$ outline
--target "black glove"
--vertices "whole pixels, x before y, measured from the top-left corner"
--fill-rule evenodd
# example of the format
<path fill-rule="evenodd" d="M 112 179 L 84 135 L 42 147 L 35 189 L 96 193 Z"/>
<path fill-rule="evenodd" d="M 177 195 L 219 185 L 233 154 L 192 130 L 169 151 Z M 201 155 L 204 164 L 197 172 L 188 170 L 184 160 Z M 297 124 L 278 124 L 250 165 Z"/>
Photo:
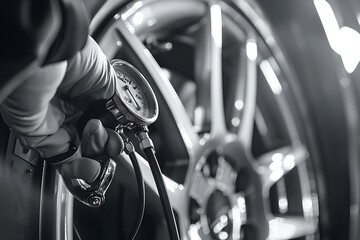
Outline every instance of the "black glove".
<path fill-rule="evenodd" d="M 119 156 L 124 147 L 123 139 L 114 131 L 112 129 L 104 128 L 100 120 L 91 119 L 86 125 L 83 132 L 79 147 L 71 146 L 68 152 L 47 159 L 48 162 L 56 166 L 56 167 L 62 176 L 67 179 L 81 179 L 88 183 L 92 183 L 99 175 L 101 166 L 100 162 L 107 160 L 109 158 L 115 158 Z"/>

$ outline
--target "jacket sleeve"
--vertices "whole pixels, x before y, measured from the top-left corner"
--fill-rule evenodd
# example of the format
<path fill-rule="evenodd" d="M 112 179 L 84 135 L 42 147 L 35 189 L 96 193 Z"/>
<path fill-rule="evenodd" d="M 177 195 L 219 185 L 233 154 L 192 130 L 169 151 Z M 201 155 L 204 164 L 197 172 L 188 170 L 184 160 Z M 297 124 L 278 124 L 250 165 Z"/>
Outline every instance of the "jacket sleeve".
<path fill-rule="evenodd" d="M 73 57 L 66 62 L 62 62 L 42 67 L 40 70 L 33 74 L 4 101 L 0 107 L 0 111 L 5 122 L 19 138 L 21 143 L 26 147 L 34 149 L 38 151 L 41 157 L 48 158 L 66 152 L 71 144 L 76 140 L 77 136 L 74 126 L 74 122 L 81 111 L 87 108 L 92 101 L 109 98 L 113 95 L 115 87 L 115 73 L 106 57 L 93 39 L 89 37 L 84 48 Z"/>
<path fill-rule="evenodd" d="M 86 45 L 83 50 L 77 53 L 76 56 L 69 60 L 65 76 L 58 90 L 58 93 L 75 103 L 83 110 L 87 108 L 89 104 L 96 100 L 103 99 L 109 99 L 115 91 L 115 82 L 116 74 L 109 61 L 95 41 L 90 37 L 89 37 Z"/>

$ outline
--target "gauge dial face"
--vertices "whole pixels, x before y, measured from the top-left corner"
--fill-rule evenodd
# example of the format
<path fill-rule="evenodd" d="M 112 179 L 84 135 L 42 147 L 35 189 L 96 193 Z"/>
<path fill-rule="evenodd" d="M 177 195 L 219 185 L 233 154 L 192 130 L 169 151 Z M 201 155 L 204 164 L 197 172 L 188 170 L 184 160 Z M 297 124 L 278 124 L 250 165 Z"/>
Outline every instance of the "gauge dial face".
<path fill-rule="evenodd" d="M 117 73 L 118 82 L 117 86 L 117 90 L 123 102 L 132 113 L 137 115 L 137 116 L 145 119 L 149 117 L 149 106 L 147 101 L 146 96 L 141 87 L 129 74 L 122 70 L 118 70 Z"/>
<path fill-rule="evenodd" d="M 125 118 L 123 120 L 119 120 L 124 126 L 130 124 L 140 126 L 148 125 L 152 123 L 157 119 L 158 113 L 158 106 L 156 97 L 150 85 L 142 74 L 134 67 L 128 63 L 122 60 L 114 59 L 111 63 L 116 73 L 116 88 L 117 94 L 115 94 L 113 100 L 118 109 L 122 113 Z M 118 116 L 116 116 L 117 120 Z"/>

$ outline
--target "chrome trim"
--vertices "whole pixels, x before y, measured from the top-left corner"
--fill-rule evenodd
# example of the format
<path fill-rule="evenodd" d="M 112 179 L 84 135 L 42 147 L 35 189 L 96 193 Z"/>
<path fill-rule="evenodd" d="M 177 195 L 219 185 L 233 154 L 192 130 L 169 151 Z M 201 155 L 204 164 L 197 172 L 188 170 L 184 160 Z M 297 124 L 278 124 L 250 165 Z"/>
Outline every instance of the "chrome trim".
<path fill-rule="evenodd" d="M 66 188 L 60 175 L 52 166 L 44 162 L 41 186 L 39 221 L 39 240 L 46 240 L 51 239 L 58 240 L 73 240 L 73 197 Z"/>

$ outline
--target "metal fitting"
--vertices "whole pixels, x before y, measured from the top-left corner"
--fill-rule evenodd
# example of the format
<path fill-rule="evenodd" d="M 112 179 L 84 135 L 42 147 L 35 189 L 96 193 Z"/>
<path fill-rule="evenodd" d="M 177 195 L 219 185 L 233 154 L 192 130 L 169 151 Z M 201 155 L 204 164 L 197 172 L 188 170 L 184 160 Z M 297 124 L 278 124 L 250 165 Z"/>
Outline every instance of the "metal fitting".
<path fill-rule="evenodd" d="M 87 201 L 90 206 L 95 207 L 100 207 L 105 201 L 105 200 L 104 196 L 102 196 L 98 194 L 93 194 L 95 195 L 90 196 Z"/>
<path fill-rule="evenodd" d="M 131 142 L 127 141 L 126 143 L 125 141 L 125 149 L 124 149 L 126 154 L 128 154 L 134 151 L 135 150 L 133 144 Z"/>
<path fill-rule="evenodd" d="M 143 127 L 142 130 L 137 131 L 135 134 L 139 142 L 140 149 L 143 151 L 148 148 L 154 148 L 154 145 L 148 134 L 148 130 L 147 127 Z"/>
<path fill-rule="evenodd" d="M 152 141 L 149 137 L 145 139 L 144 139 L 141 141 L 140 141 L 139 145 L 141 150 L 143 151 L 148 148 L 154 148 L 154 146 Z"/>

